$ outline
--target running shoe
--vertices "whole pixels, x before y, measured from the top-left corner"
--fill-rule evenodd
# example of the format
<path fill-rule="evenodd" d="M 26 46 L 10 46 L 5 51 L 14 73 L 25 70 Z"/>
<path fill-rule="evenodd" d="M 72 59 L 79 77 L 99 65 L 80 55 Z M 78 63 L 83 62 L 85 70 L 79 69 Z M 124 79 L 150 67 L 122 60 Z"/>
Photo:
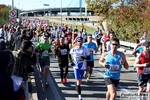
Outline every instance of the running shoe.
<path fill-rule="evenodd" d="M 90 80 L 91 79 L 87 78 L 86 82 L 90 82 Z"/>
<path fill-rule="evenodd" d="M 63 80 L 63 82 L 67 82 L 67 78 L 65 77 Z"/>
<path fill-rule="evenodd" d="M 60 83 L 61 84 L 63 84 L 64 83 L 62 79 Z"/>

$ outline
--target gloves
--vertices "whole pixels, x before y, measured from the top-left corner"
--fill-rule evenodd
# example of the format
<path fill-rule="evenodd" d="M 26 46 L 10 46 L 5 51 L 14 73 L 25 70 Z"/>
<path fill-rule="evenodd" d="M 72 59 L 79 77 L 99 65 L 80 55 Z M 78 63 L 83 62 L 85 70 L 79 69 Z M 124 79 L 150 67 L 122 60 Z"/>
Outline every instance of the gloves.
<path fill-rule="evenodd" d="M 71 61 L 70 64 L 72 66 L 74 66 L 75 65 L 73 61 Z"/>
<path fill-rule="evenodd" d="M 81 56 L 82 59 L 88 59 L 84 56 Z"/>

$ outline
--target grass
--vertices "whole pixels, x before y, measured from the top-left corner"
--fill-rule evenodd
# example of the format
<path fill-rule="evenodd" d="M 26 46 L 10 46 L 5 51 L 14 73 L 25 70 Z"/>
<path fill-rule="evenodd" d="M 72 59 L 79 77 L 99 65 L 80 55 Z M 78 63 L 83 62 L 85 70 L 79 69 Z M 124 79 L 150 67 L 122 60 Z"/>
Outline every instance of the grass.
<path fill-rule="evenodd" d="M 84 26 L 84 27 L 86 30 L 88 34 L 93 34 L 95 30 L 95 29 L 89 26 L 85 25 Z M 73 30 L 75 27 L 76 25 L 79 31 L 81 30 L 81 25 L 73 23 L 72 24 L 68 23 L 63 23 L 66 24 L 69 26 L 72 25 Z M 56 24 L 60 24 L 60 22 L 55 22 Z"/>

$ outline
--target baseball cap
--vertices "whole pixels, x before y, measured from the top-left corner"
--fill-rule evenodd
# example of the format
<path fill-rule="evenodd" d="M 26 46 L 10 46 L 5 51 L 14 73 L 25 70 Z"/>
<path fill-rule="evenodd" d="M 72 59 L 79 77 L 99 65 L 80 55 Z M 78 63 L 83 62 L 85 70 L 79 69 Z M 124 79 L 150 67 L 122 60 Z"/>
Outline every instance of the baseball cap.
<path fill-rule="evenodd" d="M 82 37 L 78 37 L 76 40 L 76 42 L 79 41 L 83 41 L 83 38 Z"/>

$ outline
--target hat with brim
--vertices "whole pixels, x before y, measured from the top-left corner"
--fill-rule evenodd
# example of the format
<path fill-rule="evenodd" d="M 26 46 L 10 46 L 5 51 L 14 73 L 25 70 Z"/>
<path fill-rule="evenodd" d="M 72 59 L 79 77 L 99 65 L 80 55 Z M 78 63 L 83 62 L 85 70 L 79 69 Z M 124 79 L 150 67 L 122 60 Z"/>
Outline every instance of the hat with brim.
<path fill-rule="evenodd" d="M 83 38 L 82 37 L 78 37 L 76 40 L 76 42 L 79 41 L 83 41 Z"/>

